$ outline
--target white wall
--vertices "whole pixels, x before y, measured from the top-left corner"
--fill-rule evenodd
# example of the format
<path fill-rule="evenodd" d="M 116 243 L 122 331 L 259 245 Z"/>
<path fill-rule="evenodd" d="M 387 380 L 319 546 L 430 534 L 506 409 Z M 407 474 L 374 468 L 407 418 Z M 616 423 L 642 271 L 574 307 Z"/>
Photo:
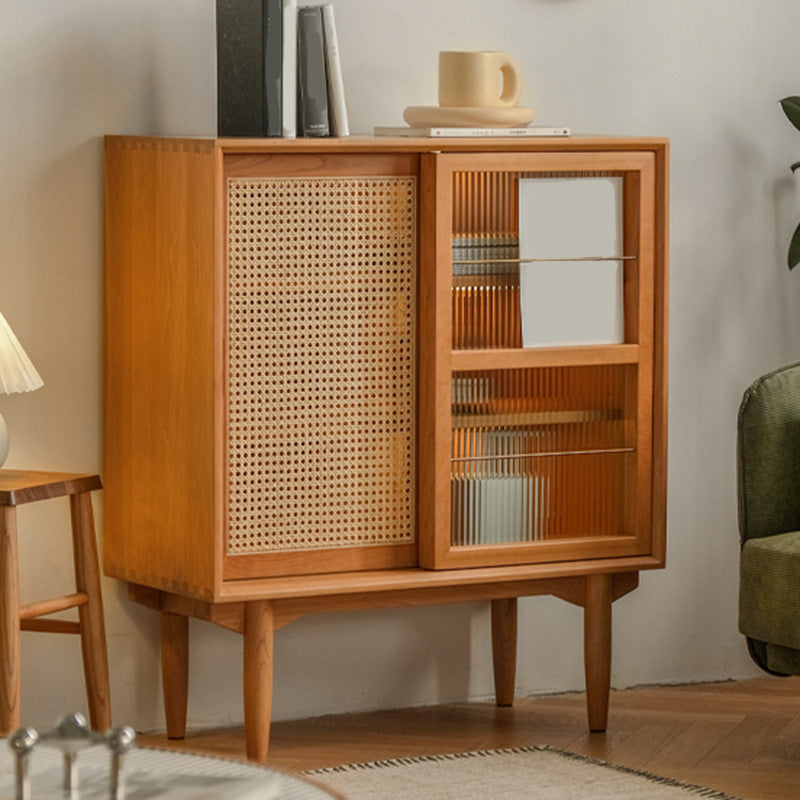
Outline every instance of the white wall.
<path fill-rule="evenodd" d="M 795 0 L 534 0 L 407 0 L 335 0 L 353 130 L 366 133 L 376 124 L 399 124 L 404 106 L 436 103 L 436 53 L 442 49 L 503 49 L 517 56 L 526 78 L 522 104 L 535 106 L 539 124 L 565 124 L 577 132 L 667 135 L 672 141 L 671 403 L 668 569 L 642 575 L 641 588 L 615 605 L 614 685 L 720 679 L 755 674 L 736 629 L 737 539 L 735 512 L 735 419 L 741 392 L 758 374 L 794 358 L 800 350 L 800 278 L 784 268 L 785 247 L 800 211 L 800 196 L 787 166 L 800 154 L 800 137 L 783 118 L 777 99 L 800 91 L 796 43 L 800 6 Z M 3 0 L 0 6 L 0 305 L 45 379 L 45 387 L 34 394 L 0 398 L 14 440 L 7 466 L 101 471 L 101 136 L 106 133 L 214 134 L 215 124 L 214 4 L 209 0 Z M 486 607 L 472 605 L 308 617 L 277 633 L 274 716 L 280 718 L 488 696 L 492 690 Z M 128 603 L 122 585 L 104 582 L 115 720 L 146 728 L 162 727 L 155 615 Z M 518 687 L 522 694 L 582 688 L 580 611 L 549 598 L 522 601 Z M 241 720 L 241 641 L 233 633 L 192 622 L 190 725 L 219 724 Z M 77 639 L 24 635 L 23 719 L 42 726 L 66 711 L 85 708 Z M 70 582 L 65 510 L 54 502 L 21 510 L 23 600 Z M 102 529 L 102 500 L 95 502 Z"/>

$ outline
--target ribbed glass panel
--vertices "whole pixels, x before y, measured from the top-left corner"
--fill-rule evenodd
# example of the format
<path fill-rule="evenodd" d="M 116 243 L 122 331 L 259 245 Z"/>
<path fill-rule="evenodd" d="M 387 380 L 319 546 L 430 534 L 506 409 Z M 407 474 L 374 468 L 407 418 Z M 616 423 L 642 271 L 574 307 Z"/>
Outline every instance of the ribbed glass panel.
<path fill-rule="evenodd" d="M 453 278 L 452 291 L 453 345 L 454 349 L 470 349 L 521 346 L 519 302 L 519 257 L 517 209 L 516 173 L 493 172 L 489 173 L 454 173 L 453 238 L 452 242 Z"/>
<path fill-rule="evenodd" d="M 635 367 L 629 364 L 455 373 L 452 385 L 451 537 L 453 545 L 477 545 L 623 534 L 623 509 L 625 476 L 634 456 L 635 427 L 631 410 L 625 407 L 626 388 L 635 377 Z"/>

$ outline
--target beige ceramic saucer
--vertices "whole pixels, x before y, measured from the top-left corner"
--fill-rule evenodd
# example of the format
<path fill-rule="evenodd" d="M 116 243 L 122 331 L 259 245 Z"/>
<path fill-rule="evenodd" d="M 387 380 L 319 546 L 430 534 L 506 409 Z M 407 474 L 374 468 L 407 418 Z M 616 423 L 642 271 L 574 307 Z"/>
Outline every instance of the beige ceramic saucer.
<path fill-rule="evenodd" d="M 507 127 L 528 125 L 533 119 L 534 113 L 532 109 L 523 107 L 452 107 L 430 106 L 412 106 L 405 109 L 403 113 L 403 117 L 406 123 L 413 127 L 442 126 L 458 126 Z"/>

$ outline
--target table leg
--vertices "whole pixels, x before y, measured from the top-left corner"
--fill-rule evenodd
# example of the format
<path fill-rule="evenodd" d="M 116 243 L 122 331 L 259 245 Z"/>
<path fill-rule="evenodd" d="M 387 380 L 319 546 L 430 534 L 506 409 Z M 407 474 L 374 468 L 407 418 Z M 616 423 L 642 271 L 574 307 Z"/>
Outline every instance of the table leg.
<path fill-rule="evenodd" d="M 20 710 L 19 704 L 20 688 L 20 630 L 19 607 L 19 584 L 16 509 L 10 506 L 1 506 L 0 511 L 0 734 L 6 735 L 19 728 Z"/>
<path fill-rule="evenodd" d="M 584 611 L 584 654 L 588 720 L 590 730 L 598 732 L 605 731 L 607 726 L 611 663 L 612 577 L 609 573 L 586 576 L 586 591 Z"/>
<path fill-rule="evenodd" d="M 88 601 L 79 607 L 78 612 L 85 679 L 91 726 L 95 730 L 103 732 L 111 728 L 111 719 L 109 673 L 100 575 L 91 497 L 88 492 L 70 495 L 70 502 L 74 560 L 77 591 L 87 593 Z"/>
<path fill-rule="evenodd" d="M 244 644 L 243 649 L 243 684 L 246 751 L 248 758 L 262 763 L 266 761 L 269 742 L 272 698 L 273 668 L 274 616 L 270 601 L 248 601 L 245 606 Z"/>
<path fill-rule="evenodd" d="M 517 598 L 492 599 L 491 609 L 493 657 L 496 704 L 500 706 L 513 706 L 515 685 L 517 650 Z"/>
<path fill-rule="evenodd" d="M 185 739 L 188 693 L 188 635 L 189 619 L 185 616 L 171 613 L 161 612 L 161 653 L 162 683 L 167 731 L 168 739 Z"/>

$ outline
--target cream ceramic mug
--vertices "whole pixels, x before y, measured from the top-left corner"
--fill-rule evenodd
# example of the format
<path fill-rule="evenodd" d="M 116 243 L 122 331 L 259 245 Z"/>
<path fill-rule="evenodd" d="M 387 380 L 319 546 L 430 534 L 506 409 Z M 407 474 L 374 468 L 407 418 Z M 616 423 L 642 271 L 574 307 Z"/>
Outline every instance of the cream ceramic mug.
<path fill-rule="evenodd" d="M 520 96 L 522 85 L 520 71 L 516 61 L 510 56 L 500 51 L 441 51 L 439 55 L 439 106 L 444 107 L 510 107 L 516 105 Z"/>

